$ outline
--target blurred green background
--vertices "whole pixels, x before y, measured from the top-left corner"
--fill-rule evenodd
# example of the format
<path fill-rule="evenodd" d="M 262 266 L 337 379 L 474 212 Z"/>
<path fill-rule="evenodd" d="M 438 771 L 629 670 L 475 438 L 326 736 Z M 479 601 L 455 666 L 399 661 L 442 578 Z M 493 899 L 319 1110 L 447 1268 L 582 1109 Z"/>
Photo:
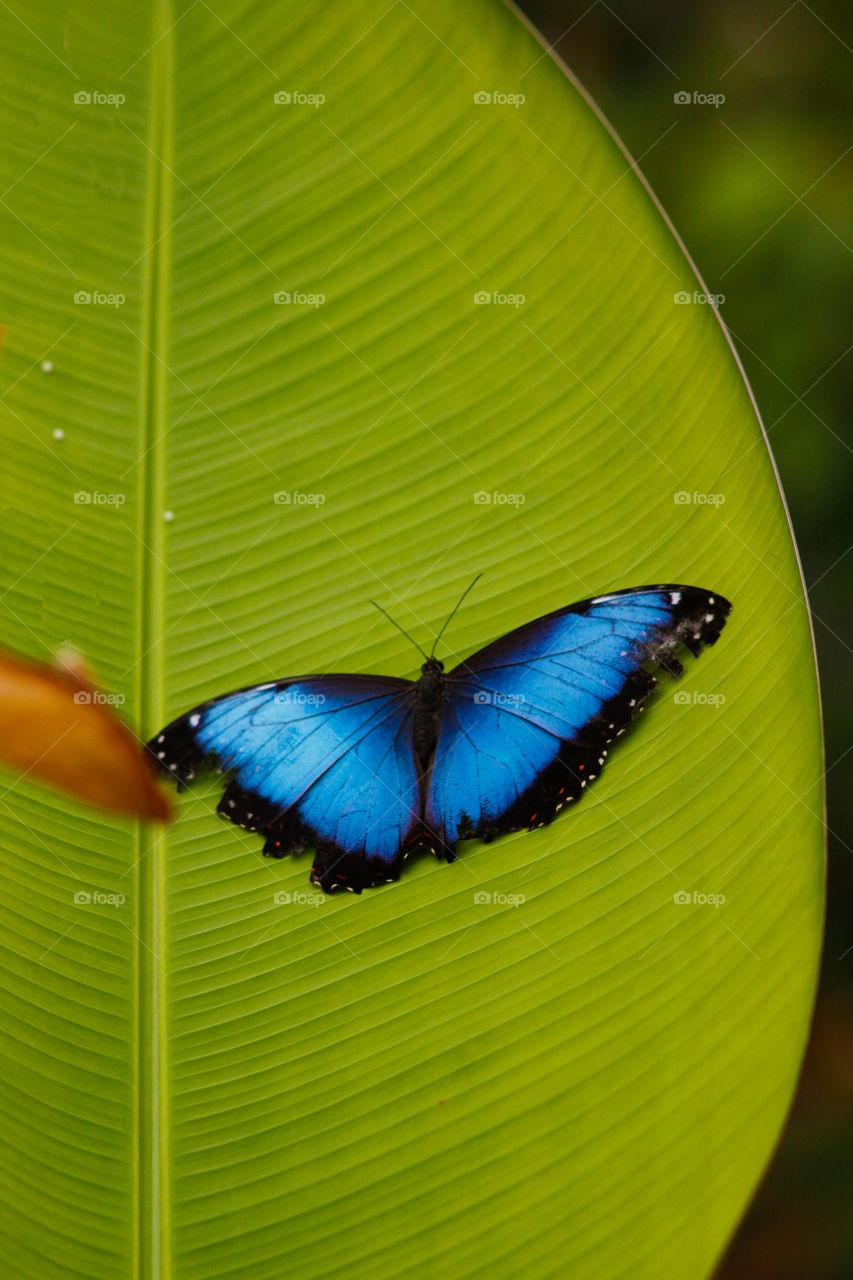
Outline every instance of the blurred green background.
<path fill-rule="evenodd" d="M 853 33 L 849 0 L 785 3 L 654 3 L 649 0 L 577 0 L 523 0 L 522 9 L 592 96 L 637 162 L 676 227 L 711 292 L 725 295 L 721 310 L 755 393 L 786 492 L 812 606 L 824 703 L 829 831 L 829 903 L 821 989 L 801 1084 L 785 1134 L 761 1189 L 718 1274 L 717 1280 L 844 1280 L 853 1276 L 853 875 L 853 746 L 850 729 L 853 700 L 853 450 L 851 446 L 851 254 L 853 250 L 853 113 Z M 693 101 L 693 93 L 725 96 L 718 105 Z M 691 95 L 689 104 L 674 101 L 678 93 Z"/>

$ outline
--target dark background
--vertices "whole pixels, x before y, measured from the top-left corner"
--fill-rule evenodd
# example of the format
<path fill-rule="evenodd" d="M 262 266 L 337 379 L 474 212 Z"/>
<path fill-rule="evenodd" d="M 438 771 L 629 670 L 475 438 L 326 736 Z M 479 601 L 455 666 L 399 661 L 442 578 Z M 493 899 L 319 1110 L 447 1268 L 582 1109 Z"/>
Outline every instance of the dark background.
<path fill-rule="evenodd" d="M 726 295 L 721 310 L 755 393 L 787 496 L 811 601 L 824 705 L 829 838 L 828 918 L 819 997 L 801 1084 L 780 1148 L 715 1280 L 851 1280 L 853 1268 L 853 744 L 849 729 L 853 704 L 853 454 L 850 425 L 853 358 L 848 315 L 853 292 L 853 9 L 848 0 L 759 3 L 654 3 L 649 0 L 523 0 L 522 8 L 590 93 L 636 160 L 688 248 L 710 292 Z M 726 95 L 722 105 L 674 104 L 678 91 Z"/>

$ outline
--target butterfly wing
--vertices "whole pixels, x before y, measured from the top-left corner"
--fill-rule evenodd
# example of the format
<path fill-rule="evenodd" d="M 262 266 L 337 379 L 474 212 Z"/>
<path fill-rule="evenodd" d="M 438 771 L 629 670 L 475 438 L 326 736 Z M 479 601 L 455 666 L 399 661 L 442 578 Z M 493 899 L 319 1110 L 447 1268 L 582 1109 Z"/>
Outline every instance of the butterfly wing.
<path fill-rule="evenodd" d="M 489 645 L 450 672 L 445 683 L 446 697 L 426 802 L 426 824 L 444 855 L 452 854 L 457 840 L 475 837 L 489 840 L 500 833 L 547 824 L 602 771 L 610 741 L 624 731 L 657 682 L 647 667 L 651 663 L 677 677 L 683 669 L 674 652 L 683 644 L 695 654 L 717 640 L 731 606 L 726 599 L 701 589 L 677 585 L 661 585 L 621 591 L 573 604 L 524 626 Z"/>
<path fill-rule="evenodd" d="M 264 852 L 277 857 L 313 846 L 316 852 L 311 879 L 327 891 L 343 886 L 355 890 L 397 878 L 420 813 L 420 789 L 412 732 L 414 684 L 407 680 L 357 675 L 331 675 L 279 681 L 247 688 L 212 700 L 175 719 L 147 745 L 160 767 L 184 786 L 206 767 L 231 774 L 217 811 L 239 826 L 265 834 Z"/>

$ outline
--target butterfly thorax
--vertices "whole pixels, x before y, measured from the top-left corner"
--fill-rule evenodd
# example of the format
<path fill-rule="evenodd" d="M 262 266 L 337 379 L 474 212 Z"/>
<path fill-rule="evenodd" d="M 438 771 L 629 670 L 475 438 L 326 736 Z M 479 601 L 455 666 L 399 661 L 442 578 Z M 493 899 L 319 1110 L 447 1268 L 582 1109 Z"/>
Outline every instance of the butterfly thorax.
<path fill-rule="evenodd" d="M 415 706 L 413 736 L 415 751 L 423 767 L 426 767 L 434 752 L 438 735 L 445 679 L 443 672 L 443 663 L 434 658 L 430 658 L 422 665 L 420 678 L 416 683 L 414 692 Z"/>

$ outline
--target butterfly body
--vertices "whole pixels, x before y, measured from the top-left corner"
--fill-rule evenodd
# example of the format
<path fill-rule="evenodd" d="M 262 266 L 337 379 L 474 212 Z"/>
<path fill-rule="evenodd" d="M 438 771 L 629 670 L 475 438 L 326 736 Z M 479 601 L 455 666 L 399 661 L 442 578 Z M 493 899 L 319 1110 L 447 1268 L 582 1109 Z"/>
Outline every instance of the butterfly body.
<path fill-rule="evenodd" d="M 413 695 L 415 706 L 415 713 L 413 727 L 413 740 L 414 748 L 422 768 L 426 769 L 434 751 L 438 737 L 444 690 L 444 664 L 434 658 L 428 658 L 421 668 L 422 673 L 415 685 Z"/>
<path fill-rule="evenodd" d="M 452 862 L 459 842 L 475 838 L 488 842 L 505 833 L 549 824 L 566 805 L 579 798 L 605 765 L 610 743 L 626 729 L 656 685 L 653 667 L 677 677 L 682 670 L 675 651 L 683 645 L 695 653 L 718 638 L 731 606 L 722 597 L 693 587 L 660 584 L 594 597 L 548 614 L 489 644 L 447 673 L 437 657 L 426 658 L 417 681 L 384 676 L 330 674 L 273 681 L 212 699 L 175 720 L 147 745 L 160 767 L 185 786 L 206 766 L 229 776 L 218 812 L 231 821 L 265 836 L 264 853 L 277 857 L 314 847 L 312 881 L 328 891 L 342 886 L 355 891 L 398 878 L 404 859 L 423 847 Z"/>

